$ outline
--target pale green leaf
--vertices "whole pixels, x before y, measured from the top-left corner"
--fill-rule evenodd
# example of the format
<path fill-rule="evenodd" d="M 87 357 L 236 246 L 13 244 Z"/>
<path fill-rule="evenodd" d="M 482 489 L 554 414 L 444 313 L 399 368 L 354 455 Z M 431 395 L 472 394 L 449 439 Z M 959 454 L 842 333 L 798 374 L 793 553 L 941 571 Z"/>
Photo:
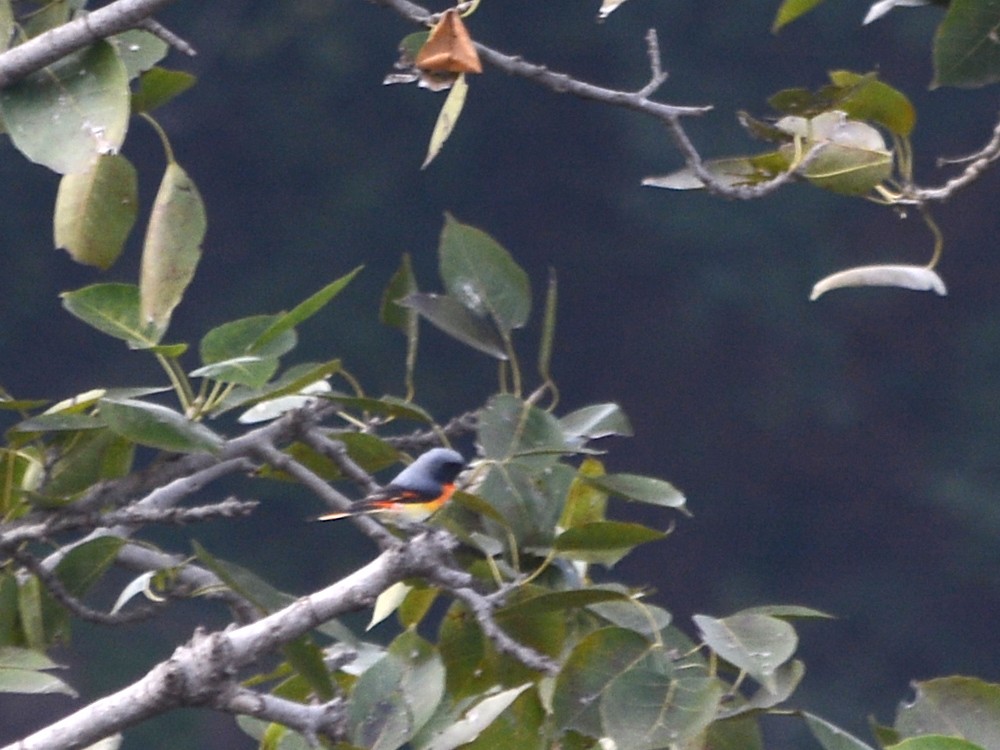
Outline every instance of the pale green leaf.
<path fill-rule="evenodd" d="M 111 44 L 101 41 L 85 49 L 68 55 L 51 65 L 0 91 L 0 115 L 15 146 L 29 159 L 62 174 L 86 170 L 97 155 L 117 153 L 124 141 L 129 115 L 128 76 L 124 65 Z"/>
<path fill-rule="evenodd" d="M 722 658 L 747 673 L 772 693 L 778 693 L 776 674 L 779 667 L 790 659 L 796 648 L 798 641 L 794 628 L 783 620 L 765 615 L 743 614 L 720 619 L 699 615 L 692 617 L 705 643 Z"/>
<path fill-rule="evenodd" d="M 54 238 L 56 247 L 64 249 L 78 262 L 107 270 L 119 256 L 137 215 L 138 207 L 138 188 L 136 171 L 129 161 L 121 155 L 106 154 L 98 156 L 87 170 L 64 175 L 60 181 L 54 213 Z"/>
<path fill-rule="evenodd" d="M 140 273 L 140 301 L 141 321 L 154 327 L 157 342 L 166 331 L 173 310 L 179 303 L 193 276 L 201 255 L 201 244 L 206 232 L 207 222 L 204 206 L 194 182 L 178 164 L 172 162 L 167 165 L 154 202 L 144 243 Z"/>
<path fill-rule="evenodd" d="M 871 747 L 849 733 L 826 720 L 804 711 L 802 715 L 810 731 L 824 750 L 873 750 Z"/>
<path fill-rule="evenodd" d="M 140 75 L 137 89 L 133 93 L 131 99 L 131 108 L 133 113 L 149 112 L 162 106 L 194 85 L 197 81 L 196 77 L 186 72 L 166 69 L 159 67 L 154 67 Z"/>
<path fill-rule="evenodd" d="M 897 712 L 895 728 L 903 738 L 927 734 L 938 734 L 959 737 L 986 748 L 1000 747 L 1000 684 L 987 682 L 974 677 L 955 676 L 914 682 L 915 696 L 913 701 L 901 704 Z"/>
<path fill-rule="evenodd" d="M 462 717 L 448 728 L 431 738 L 422 750 L 453 750 L 475 740 L 479 735 L 484 730 L 526 690 L 531 687 L 532 683 L 526 683 L 519 686 L 511 688 L 485 698 L 467 709 Z"/>
<path fill-rule="evenodd" d="M 772 26 L 772 32 L 776 32 L 789 23 L 797 19 L 821 3 L 823 0 L 784 0 L 779 8 Z"/>
<path fill-rule="evenodd" d="M 490 316 L 501 330 L 506 332 L 523 326 L 527 321 L 531 305 L 530 283 L 526 272 L 518 265 L 509 252 L 485 232 L 456 220 L 450 214 L 446 214 L 444 227 L 441 234 L 439 249 L 440 274 L 448 294 L 478 316 Z"/>
<path fill-rule="evenodd" d="M 178 412 L 163 406 L 133 399 L 110 400 L 106 399 L 101 402 L 100 414 L 112 430 L 138 444 L 169 451 L 186 453 L 207 451 L 216 452 L 221 449 L 223 442 L 222 438 L 205 426 L 194 422 Z"/>
<path fill-rule="evenodd" d="M 166 56 L 169 50 L 168 44 L 150 32 L 139 29 L 132 29 L 111 37 L 107 40 L 114 45 L 126 69 L 129 80 L 150 69 Z"/>
<path fill-rule="evenodd" d="M 146 348 L 155 345 L 157 341 L 153 327 L 140 321 L 139 288 L 130 284 L 111 283 L 93 285 L 77 290 L 61 294 L 63 307 L 76 317 L 102 332 L 125 341 L 133 348 Z"/>

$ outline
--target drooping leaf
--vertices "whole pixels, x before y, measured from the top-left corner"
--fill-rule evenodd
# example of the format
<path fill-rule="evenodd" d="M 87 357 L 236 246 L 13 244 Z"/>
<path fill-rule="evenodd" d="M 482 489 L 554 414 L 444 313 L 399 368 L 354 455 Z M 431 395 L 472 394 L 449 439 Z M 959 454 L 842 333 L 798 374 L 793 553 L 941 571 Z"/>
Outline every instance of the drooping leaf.
<path fill-rule="evenodd" d="M 779 8 L 772 26 L 772 32 L 777 32 L 784 26 L 800 17 L 818 5 L 823 0 L 784 0 Z"/>
<path fill-rule="evenodd" d="M 538 372 L 543 381 L 552 381 L 550 369 L 552 352 L 554 343 L 557 311 L 558 290 L 557 279 L 554 269 L 550 269 L 546 293 L 541 335 L 539 344 L 538 361 Z"/>
<path fill-rule="evenodd" d="M 997 747 L 1000 740 L 1000 684 L 987 682 L 973 677 L 954 676 L 923 681 L 914 683 L 915 697 L 913 701 L 900 704 L 897 710 L 895 728 L 903 738 L 929 734 L 947 735 L 962 738 L 985 748 Z"/>
<path fill-rule="evenodd" d="M 101 416 L 115 432 L 139 444 L 164 450 L 186 453 L 201 452 L 215 452 L 221 449 L 223 442 L 221 437 L 208 428 L 167 407 L 133 399 L 104 399 L 101 403 Z"/>
<path fill-rule="evenodd" d="M 931 87 L 952 86 L 967 88 L 978 88 L 1000 81 L 1000 45 L 997 41 L 997 36 L 1000 31 L 1000 3 L 996 0 L 952 0 L 949 4 L 945 17 L 936 32 L 933 46 L 934 78 Z"/>
<path fill-rule="evenodd" d="M 418 288 L 409 254 L 403 254 L 399 267 L 390 280 L 383 294 L 380 310 L 380 321 L 386 325 L 396 328 L 409 337 L 416 320 L 416 313 L 398 303 L 409 295 L 417 292 Z"/>
<path fill-rule="evenodd" d="M 250 346 L 250 350 L 256 352 L 266 350 L 269 345 L 321 310 L 351 282 L 364 267 L 359 266 L 350 272 L 328 284 L 295 307 L 289 312 L 275 316 L 275 320 L 266 328 Z"/>
<path fill-rule="evenodd" d="M 468 91 L 468 86 L 465 73 L 460 73 L 455 80 L 438 115 L 430 140 L 424 162 L 423 162 L 420 169 L 426 169 L 438 154 L 453 131 L 462 112 Z"/>
<path fill-rule="evenodd" d="M 526 273 L 497 241 L 483 231 L 454 219 L 450 214 L 446 214 L 439 247 L 440 273 L 448 294 L 477 316 L 489 316 L 502 331 L 508 332 L 525 324 L 530 312 L 530 284 Z"/>
<path fill-rule="evenodd" d="M 155 198 L 144 243 L 140 273 L 140 308 L 142 321 L 154 327 L 157 342 L 166 331 L 173 310 L 179 303 L 193 276 L 201 255 L 201 246 L 207 227 L 207 220 L 203 203 L 195 184 L 182 167 L 172 161 L 167 166 Z"/>
<path fill-rule="evenodd" d="M 133 113 L 150 112 L 162 106 L 190 88 L 197 82 L 196 77 L 186 72 L 154 67 L 145 72 L 140 76 L 137 90 L 132 93 L 131 100 L 131 108 Z"/>
<path fill-rule="evenodd" d="M 132 284 L 110 283 L 93 285 L 61 294 L 63 307 L 77 318 L 108 335 L 124 340 L 133 348 L 146 348 L 155 345 L 158 339 L 154 327 L 140 321 L 139 288 Z"/>
<path fill-rule="evenodd" d="M 398 581 L 378 595 L 372 610 L 372 614 L 365 630 L 370 630 L 378 624 L 382 622 L 392 615 L 402 603 L 413 587 L 402 581 Z"/>
<path fill-rule="evenodd" d="M 60 181 L 54 213 L 54 239 L 56 247 L 64 249 L 78 262 L 107 270 L 118 258 L 136 218 L 138 209 L 138 188 L 136 170 L 125 157 L 115 154 L 103 154 L 96 157 L 89 169 L 64 175 Z"/>
<path fill-rule="evenodd" d="M 17 604 L 19 622 L 25 645 L 33 650 L 43 651 L 48 646 L 51 639 L 46 630 L 43 614 L 43 588 L 37 576 L 31 575 L 19 582 Z"/>
<path fill-rule="evenodd" d="M 334 689 L 330 673 L 325 664 L 323 651 L 312 639 L 309 635 L 304 635 L 285 644 L 282 648 L 282 652 L 289 663 L 306 682 L 312 691 L 319 700 L 328 701 L 333 697 Z"/>
<path fill-rule="evenodd" d="M 399 304 L 416 311 L 441 331 L 466 344 L 484 353 L 501 360 L 506 360 L 508 356 L 502 339 L 496 327 L 490 320 L 479 317 L 473 313 L 457 299 L 449 295 L 442 295 L 427 293 L 414 293 L 399 300 Z"/>
<path fill-rule="evenodd" d="M 124 141 L 129 115 L 128 76 L 124 65 L 111 44 L 101 40 L 85 49 L 68 55 L 49 66 L 0 91 L 0 115 L 15 146 L 29 159 L 62 174 L 86 170 L 97 155 L 117 153 Z"/>
<path fill-rule="evenodd" d="M 924 291 L 933 291 L 942 297 L 948 293 L 944 282 L 935 271 L 925 266 L 901 265 L 873 265 L 853 268 L 838 272 L 826 277 L 815 284 L 810 295 L 810 300 L 814 301 L 827 292 L 839 288 L 871 286 L 892 287 Z"/>
<path fill-rule="evenodd" d="M 630 474 L 607 474 L 586 478 L 587 482 L 600 489 L 611 494 L 628 500 L 677 509 L 684 509 L 686 500 L 683 494 L 668 482 L 656 478 Z"/>
<path fill-rule="evenodd" d="M 746 672 L 772 693 L 779 692 L 775 675 L 778 668 L 790 659 L 796 648 L 798 641 L 794 628 L 783 620 L 765 615 L 743 614 L 720 619 L 699 615 L 693 617 L 706 644 L 722 658 Z"/>

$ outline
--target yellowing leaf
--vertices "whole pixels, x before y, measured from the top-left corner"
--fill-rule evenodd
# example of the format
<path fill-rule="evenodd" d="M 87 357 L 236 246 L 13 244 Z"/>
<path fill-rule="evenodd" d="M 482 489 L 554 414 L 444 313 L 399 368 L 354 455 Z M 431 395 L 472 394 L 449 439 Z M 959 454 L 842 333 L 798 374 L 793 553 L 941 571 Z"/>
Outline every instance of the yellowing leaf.
<path fill-rule="evenodd" d="M 465 73 L 461 73 L 454 82 L 438 116 L 430 141 L 427 154 L 421 168 L 426 168 L 438 154 L 446 141 L 450 136 L 463 109 L 468 89 Z"/>
<path fill-rule="evenodd" d="M 207 226 L 205 210 L 196 186 L 184 170 L 178 164 L 171 162 L 166 169 L 155 200 L 145 240 L 140 275 L 140 310 L 142 323 L 153 326 L 158 341 L 167 329 L 171 315 L 191 280 L 201 255 L 201 245 Z"/>
<path fill-rule="evenodd" d="M 136 170 L 125 157 L 115 154 L 99 155 L 87 171 L 67 174 L 62 177 L 57 195 L 54 217 L 54 238 L 56 247 L 64 249 L 79 263 L 95 266 L 103 270 L 108 269 L 119 256 L 137 215 L 138 192 Z"/>

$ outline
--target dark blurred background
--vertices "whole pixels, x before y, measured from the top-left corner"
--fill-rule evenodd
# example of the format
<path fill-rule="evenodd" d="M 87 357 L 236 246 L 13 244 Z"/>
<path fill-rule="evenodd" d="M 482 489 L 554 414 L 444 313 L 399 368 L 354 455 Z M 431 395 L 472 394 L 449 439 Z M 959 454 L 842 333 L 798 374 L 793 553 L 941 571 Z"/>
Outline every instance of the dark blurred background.
<path fill-rule="evenodd" d="M 949 297 L 893 290 L 850 290 L 808 302 L 813 282 L 847 265 L 927 261 L 933 240 L 920 221 L 862 201 L 794 185 L 763 201 L 744 203 L 640 187 L 640 179 L 680 167 L 663 128 L 639 115 L 558 95 L 489 70 L 474 80 L 457 130 L 434 165 L 419 171 L 442 97 L 410 86 L 382 87 L 400 38 L 414 29 L 368 1 L 219 2 L 175 4 L 160 18 L 199 48 L 197 59 L 172 55 L 167 64 L 197 73 L 200 84 L 159 113 L 178 158 L 200 186 L 210 216 L 204 259 L 167 338 L 196 341 L 208 328 L 237 316 L 286 309 L 361 262 L 366 272 L 328 310 L 302 327 L 301 360 L 342 356 L 372 393 L 401 392 L 402 339 L 377 323 L 378 295 L 405 251 L 412 253 L 423 289 L 436 290 L 436 244 L 444 210 L 495 235 L 531 273 L 538 301 L 549 265 L 560 275 L 560 315 L 554 368 L 566 410 L 597 401 L 618 401 L 633 420 L 636 438 L 610 444 L 609 468 L 662 476 L 685 490 L 693 513 L 670 538 L 623 561 L 618 572 L 634 585 L 649 585 L 685 630 L 693 613 L 720 615 L 763 603 L 797 603 L 820 608 L 840 618 L 801 626 L 807 675 L 796 701 L 868 739 L 867 716 L 888 722 L 912 679 L 960 673 L 1000 680 L 997 484 L 1000 479 L 1000 344 L 997 169 L 934 211 L 947 239 L 941 270 Z M 777 3 L 630 1 L 601 25 L 594 22 L 598 5 L 486 0 L 468 24 L 482 42 L 603 85 L 635 90 L 649 77 L 643 34 L 656 27 L 670 78 L 659 97 L 677 104 L 714 104 L 714 112 L 686 124 L 706 156 L 754 151 L 734 119 L 739 109 L 766 116 L 766 98 L 781 87 L 822 85 L 829 69 L 873 70 L 911 96 L 920 115 L 913 139 L 922 183 L 942 182 L 935 158 L 967 154 L 986 142 L 997 112 L 996 90 L 929 92 L 931 43 L 939 9 L 899 10 L 869 27 L 860 27 L 868 0 L 829 2 L 776 37 L 768 31 Z M 129 255 L 106 277 L 73 265 L 49 239 L 56 176 L 26 162 L 4 141 L 0 147 L 0 237 L 8 258 L 0 289 L 0 382 L 17 397 L 66 396 L 97 386 L 162 382 L 154 362 L 87 328 L 61 310 L 56 293 L 100 280 L 135 280 L 143 226 L 136 227 Z M 373 550 L 350 529 L 315 528 L 302 522 L 316 507 L 289 487 L 257 485 L 246 492 L 266 502 L 254 520 L 203 527 L 194 533 L 213 553 L 252 567 L 286 590 L 305 593 L 371 556 Z M 222 625 L 226 615 L 197 602 L 180 606 L 190 618 L 136 627 L 144 645 L 125 650 L 133 635 L 82 626 L 76 632 L 66 677 L 90 700 L 139 675 L 188 636 L 194 624 Z M 495 366 L 430 329 L 424 333 L 417 396 L 440 418 L 477 406 L 494 387 Z M 252 746 L 226 719 L 193 710 L 130 734 L 124 747 Z M 11 739 L 78 703 L 53 696 L 21 701 L 0 700 L 0 740 Z M 134 120 L 124 152 L 139 166 L 147 211 L 162 168 L 162 152 L 150 128 Z M 626 506 L 619 513 L 665 527 L 668 516 Z M 523 353 L 534 351 L 538 322 L 521 337 Z"/>

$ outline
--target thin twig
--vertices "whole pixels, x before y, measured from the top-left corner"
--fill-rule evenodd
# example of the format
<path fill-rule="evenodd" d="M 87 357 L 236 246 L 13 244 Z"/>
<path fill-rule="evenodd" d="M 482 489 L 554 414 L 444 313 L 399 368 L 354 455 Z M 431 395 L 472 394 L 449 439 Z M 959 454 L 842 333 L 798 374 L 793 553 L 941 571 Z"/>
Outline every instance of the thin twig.
<path fill-rule="evenodd" d="M 149 17 L 138 24 L 138 27 L 149 32 L 170 46 L 189 56 L 197 56 L 197 51 L 188 42 L 154 19 Z"/>

